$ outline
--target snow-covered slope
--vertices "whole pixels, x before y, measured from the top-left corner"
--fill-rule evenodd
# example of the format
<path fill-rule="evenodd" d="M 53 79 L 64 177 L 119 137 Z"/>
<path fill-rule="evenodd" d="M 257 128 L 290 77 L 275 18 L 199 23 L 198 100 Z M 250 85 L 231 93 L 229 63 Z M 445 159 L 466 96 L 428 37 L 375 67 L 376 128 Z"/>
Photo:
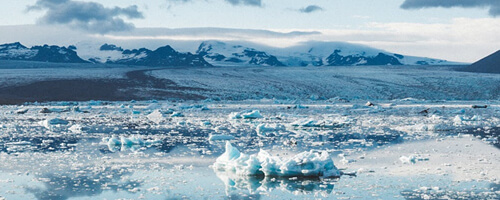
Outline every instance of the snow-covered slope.
<path fill-rule="evenodd" d="M 255 65 L 280 66 L 339 66 L 362 65 L 449 65 L 458 64 L 460 63 L 450 62 L 443 60 L 428 58 L 408 56 L 392 53 L 383 50 L 372 48 L 367 46 L 340 42 L 320 42 L 314 41 L 301 43 L 295 46 L 284 48 L 278 48 L 248 43 L 227 42 L 213 41 L 204 41 L 198 49 L 197 53 L 204 56 L 206 60 L 215 65 L 246 65 L 250 64 Z"/>
<path fill-rule="evenodd" d="M 83 63 L 87 62 L 79 57 L 75 51 L 76 47 L 72 46 L 66 47 L 61 47 L 53 45 L 51 46 L 47 45 L 39 46 L 35 46 L 28 48 L 18 42 L 14 43 L 0 45 L 0 60 L 19 60 L 36 61 L 47 62 L 70 63 Z"/>
<path fill-rule="evenodd" d="M 253 48 L 247 47 L 240 45 L 229 45 L 225 43 L 217 41 L 206 41 L 201 43 L 196 53 L 204 57 L 208 60 L 212 61 L 215 65 L 225 65 L 227 62 L 231 65 L 252 65 L 275 66 L 285 66 L 285 64 L 281 63 L 275 56 L 267 54 L 266 52 L 260 51 Z"/>

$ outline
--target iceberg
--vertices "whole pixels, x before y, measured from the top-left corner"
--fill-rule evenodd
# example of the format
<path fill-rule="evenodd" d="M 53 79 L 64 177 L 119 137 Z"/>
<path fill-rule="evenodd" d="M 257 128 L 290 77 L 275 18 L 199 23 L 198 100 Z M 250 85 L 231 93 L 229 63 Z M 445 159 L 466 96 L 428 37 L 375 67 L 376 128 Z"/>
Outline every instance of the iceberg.
<path fill-rule="evenodd" d="M 160 110 L 156 110 L 154 111 L 148 115 L 147 116 L 148 119 L 153 122 L 157 124 L 159 124 L 165 120 L 165 116 L 163 114 Z"/>
<path fill-rule="evenodd" d="M 230 119 L 254 119 L 263 118 L 259 110 L 252 110 L 250 111 L 236 112 L 234 112 L 230 113 L 229 118 Z"/>
<path fill-rule="evenodd" d="M 47 128 L 47 129 L 51 129 L 52 126 L 65 126 L 69 124 L 69 122 L 65 120 L 58 118 L 50 118 L 43 121 L 39 122 L 39 124 Z"/>
<path fill-rule="evenodd" d="M 249 155 L 239 152 L 237 148 L 233 147 L 230 142 L 226 142 L 225 149 L 226 150 L 221 156 L 217 158 L 213 166 L 214 170 L 225 171 L 239 175 L 248 176 L 284 177 L 339 177 L 341 173 L 334 164 L 327 151 L 323 151 L 317 152 L 313 150 L 301 153 L 289 158 L 283 159 L 277 156 L 273 156 L 262 149 L 258 154 Z"/>

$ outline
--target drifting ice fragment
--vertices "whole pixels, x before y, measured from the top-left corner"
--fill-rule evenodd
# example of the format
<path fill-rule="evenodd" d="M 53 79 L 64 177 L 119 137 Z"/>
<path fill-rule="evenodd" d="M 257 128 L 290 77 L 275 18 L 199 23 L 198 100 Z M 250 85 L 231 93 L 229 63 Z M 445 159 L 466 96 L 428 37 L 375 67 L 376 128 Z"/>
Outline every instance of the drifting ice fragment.
<path fill-rule="evenodd" d="M 163 112 L 162 114 L 160 110 L 156 110 L 154 111 L 148 115 L 147 116 L 148 119 L 153 122 L 157 124 L 160 124 L 164 119 L 164 117 Z"/>
<path fill-rule="evenodd" d="M 252 119 L 263 118 L 263 116 L 261 115 L 259 110 L 253 110 L 249 111 L 237 112 L 232 112 L 229 116 L 230 119 Z"/>
<path fill-rule="evenodd" d="M 171 116 L 172 117 L 184 117 L 184 115 L 182 113 L 178 112 L 173 112 Z"/>
<path fill-rule="evenodd" d="M 132 147 L 139 147 L 151 145 L 160 143 L 160 141 L 158 140 L 143 140 L 143 139 L 139 137 L 133 136 L 127 138 L 127 137 L 120 136 L 120 138 L 115 137 L 117 136 L 113 136 L 110 138 L 103 138 L 102 141 L 105 145 L 106 144 L 111 151 L 115 151 L 121 147 L 122 151 L 124 149 L 133 149 L 131 150 L 137 149 Z"/>
<path fill-rule="evenodd" d="M 39 124 L 47 128 L 48 129 L 52 128 L 51 127 L 51 126 L 55 126 L 68 125 L 69 123 L 68 121 L 61 119 L 57 118 L 53 118 L 51 119 L 47 119 L 43 121 L 39 122 Z"/>
<path fill-rule="evenodd" d="M 285 126 L 284 126 L 280 124 L 269 125 L 263 124 L 261 124 L 257 126 L 256 131 L 259 136 L 267 136 L 266 132 L 267 133 L 271 133 L 274 132 L 285 131 L 286 130 Z"/>
<path fill-rule="evenodd" d="M 402 164 L 414 164 L 418 161 L 428 161 L 429 159 L 430 158 L 426 158 L 419 155 L 411 155 L 409 156 L 401 156 L 400 158 L 400 162 L 401 160 Z"/>
<path fill-rule="evenodd" d="M 209 138 L 210 141 L 223 140 L 234 140 L 235 138 L 234 136 L 230 135 L 222 135 L 212 134 L 214 135 L 210 135 Z"/>
<path fill-rule="evenodd" d="M 291 158 L 286 159 L 282 159 L 279 157 L 270 155 L 267 151 L 261 150 L 258 154 L 248 155 L 240 152 L 228 142 L 226 142 L 226 149 L 225 153 L 218 157 L 213 166 L 215 170 L 226 171 L 240 175 L 255 176 L 262 175 L 267 176 L 290 177 L 337 177 L 341 175 L 341 173 L 334 164 L 327 151 L 317 152 L 311 151 L 298 154 Z"/>
<path fill-rule="evenodd" d="M 254 110 L 252 111 L 247 113 L 243 113 L 241 114 L 242 118 L 247 119 L 252 119 L 263 118 L 263 116 L 261 115 L 259 110 Z"/>

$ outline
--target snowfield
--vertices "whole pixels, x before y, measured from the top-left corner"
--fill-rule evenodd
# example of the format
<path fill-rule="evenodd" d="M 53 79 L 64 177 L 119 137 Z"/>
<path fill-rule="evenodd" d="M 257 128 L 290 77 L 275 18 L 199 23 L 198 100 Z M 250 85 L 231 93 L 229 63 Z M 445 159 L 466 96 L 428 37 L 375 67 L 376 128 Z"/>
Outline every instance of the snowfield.
<path fill-rule="evenodd" d="M 487 74 L 471 73 L 454 71 L 454 67 L 440 67 L 432 66 L 424 67 L 406 66 L 402 67 L 398 66 L 376 66 L 362 67 L 288 67 L 284 68 L 276 67 L 267 68 L 263 67 L 201 68 L 196 69 L 156 70 L 151 72 L 152 76 L 171 80 L 182 86 L 202 88 L 207 90 L 194 93 L 211 98 L 237 100 L 269 98 L 296 100 L 318 99 L 323 100 L 338 97 L 346 99 L 383 100 L 402 99 L 410 97 L 429 100 L 473 100 L 500 99 L 500 76 L 495 74 Z"/>

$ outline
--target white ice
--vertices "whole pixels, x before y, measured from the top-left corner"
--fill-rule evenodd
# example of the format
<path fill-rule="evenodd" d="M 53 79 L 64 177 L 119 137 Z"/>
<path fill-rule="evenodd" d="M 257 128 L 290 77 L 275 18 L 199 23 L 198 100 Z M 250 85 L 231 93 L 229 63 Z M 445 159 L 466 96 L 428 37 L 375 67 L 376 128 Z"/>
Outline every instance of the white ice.
<path fill-rule="evenodd" d="M 233 147 L 230 142 L 226 142 L 226 151 L 219 157 L 217 159 L 213 166 L 215 170 L 226 171 L 239 175 L 254 176 L 259 175 L 285 177 L 337 177 L 341 175 L 341 173 L 334 164 L 327 151 L 316 152 L 312 150 L 298 154 L 290 158 L 281 158 L 277 156 L 273 156 L 262 149 L 258 154 L 249 155 L 239 152 L 237 148 Z"/>

